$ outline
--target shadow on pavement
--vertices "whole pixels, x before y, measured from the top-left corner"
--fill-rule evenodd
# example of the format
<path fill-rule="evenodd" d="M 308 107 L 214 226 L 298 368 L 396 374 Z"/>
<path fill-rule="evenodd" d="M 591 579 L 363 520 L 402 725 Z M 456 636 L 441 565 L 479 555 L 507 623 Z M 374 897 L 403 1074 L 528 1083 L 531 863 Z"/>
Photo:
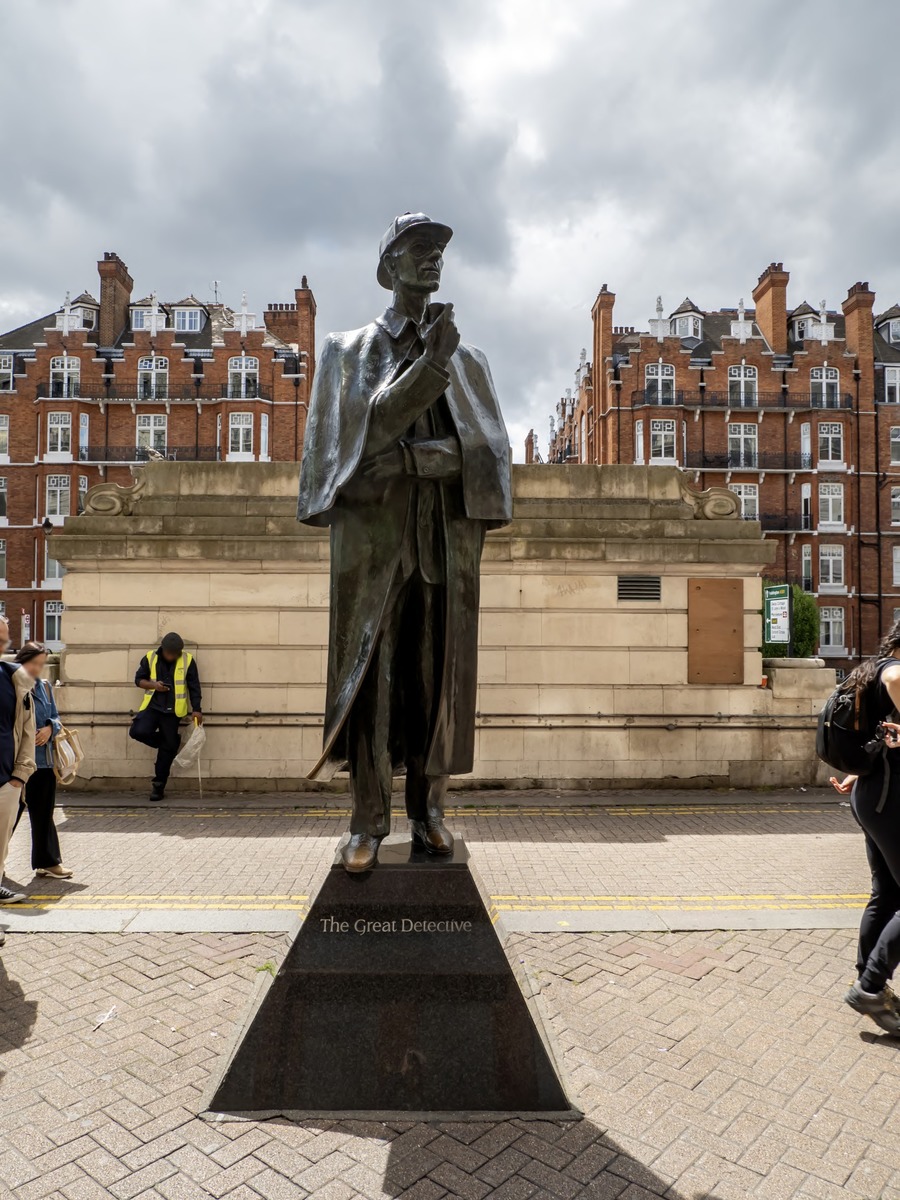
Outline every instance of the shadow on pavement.
<path fill-rule="evenodd" d="M 9 977 L 0 951 L 0 1055 L 22 1048 L 29 1039 L 37 1018 L 37 1001 L 26 1000 L 22 985 Z M 0 1082 L 7 1072 L 0 1067 Z"/>

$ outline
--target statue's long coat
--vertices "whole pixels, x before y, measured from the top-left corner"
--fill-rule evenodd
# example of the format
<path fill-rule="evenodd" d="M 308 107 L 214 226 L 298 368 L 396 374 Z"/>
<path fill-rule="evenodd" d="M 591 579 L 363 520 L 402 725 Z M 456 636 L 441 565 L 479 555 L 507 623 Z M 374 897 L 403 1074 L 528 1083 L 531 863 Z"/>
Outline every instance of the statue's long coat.
<path fill-rule="evenodd" d="M 301 465 L 298 518 L 306 524 L 331 527 L 331 585 L 329 649 L 323 755 L 308 776 L 328 778 L 346 762 L 346 721 L 373 654 L 386 614 L 386 605 L 399 562 L 415 481 L 398 467 L 387 479 L 367 480 L 361 472 L 373 452 L 370 432 L 376 401 L 389 402 L 401 413 L 408 394 L 413 409 L 444 395 L 462 452 L 462 480 L 441 487 L 443 503 L 446 602 L 443 666 L 437 710 L 426 765 L 428 775 L 465 773 L 473 767 L 480 559 L 485 530 L 507 524 L 512 514 L 509 441 L 486 360 L 480 351 L 461 344 L 447 366 L 448 382 L 422 360 L 410 368 L 400 335 L 407 322 L 391 309 L 364 329 L 328 336 L 315 375 Z"/>

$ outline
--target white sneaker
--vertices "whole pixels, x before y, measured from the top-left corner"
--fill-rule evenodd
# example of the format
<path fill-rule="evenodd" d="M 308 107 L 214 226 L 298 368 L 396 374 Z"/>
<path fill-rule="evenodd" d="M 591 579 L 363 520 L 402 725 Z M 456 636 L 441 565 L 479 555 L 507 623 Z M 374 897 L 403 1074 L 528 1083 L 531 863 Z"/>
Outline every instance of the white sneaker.
<path fill-rule="evenodd" d="M 67 868 L 60 864 L 48 868 L 42 868 L 36 869 L 35 874 L 41 877 L 47 877 L 61 879 L 70 879 L 74 874 L 73 870 Z"/>
<path fill-rule="evenodd" d="M 26 893 L 15 892 L 5 887 L 0 886 L 0 904 L 4 905 L 9 904 L 18 903 L 26 899 Z"/>

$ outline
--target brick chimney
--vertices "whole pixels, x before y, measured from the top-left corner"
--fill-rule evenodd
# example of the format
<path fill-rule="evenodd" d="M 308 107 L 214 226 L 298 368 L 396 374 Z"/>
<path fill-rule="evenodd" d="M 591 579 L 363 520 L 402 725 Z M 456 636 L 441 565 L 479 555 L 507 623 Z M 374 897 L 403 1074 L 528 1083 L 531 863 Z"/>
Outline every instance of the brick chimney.
<path fill-rule="evenodd" d="M 616 295 L 608 290 L 608 285 L 604 282 L 592 308 L 593 328 L 593 350 L 592 369 L 593 403 L 595 410 L 595 422 L 601 412 L 607 408 L 607 361 L 612 354 L 613 340 L 613 312 Z"/>
<path fill-rule="evenodd" d="M 312 291 L 304 274 L 299 288 L 295 289 L 295 301 L 291 303 L 269 303 L 264 315 L 265 325 L 270 332 L 284 341 L 297 346 L 299 350 L 307 352 L 308 375 L 311 380 L 314 365 L 316 304 Z"/>
<path fill-rule="evenodd" d="M 127 325 L 133 282 L 126 266 L 115 252 L 105 252 L 103 259 L 98 262 L 98 270 L 100 281 L 99 344 L 102 347 L 111 347 Z"/>
<path fill-rule="evenodd" d="M 842 305 L 845 318 L 845 336 L 847 350 L 855 356 L 855 367 L 859 372 L 859 393 L 860 409 L 872 411 L 874 404 L 874 336 L 873 313 L 875 293 L 870 290 L 867 282 L 857 282 L 848 290 L 848 294 Z"/>
<path fill-rule="evenodd" d="M 773 262 L 763 272 L 753 293 L 756 310 L 755 319 L 757 325 L 774 353 L 786 355 L 788 343 L 787 310 L 787 288 L 790 276 L 783 268 L 783 264 Z"/>

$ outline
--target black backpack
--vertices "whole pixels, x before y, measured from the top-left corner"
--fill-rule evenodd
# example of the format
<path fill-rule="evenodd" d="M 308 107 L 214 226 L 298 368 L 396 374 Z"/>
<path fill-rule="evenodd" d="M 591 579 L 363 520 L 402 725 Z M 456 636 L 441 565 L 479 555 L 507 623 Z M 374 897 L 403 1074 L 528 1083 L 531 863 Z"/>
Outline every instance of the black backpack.
<path fill-rule="evenodd" d="M 878 673 L 866 688 L 859 690 L 846 680 L 839 683 L 826 702 L 819 716 L 816 739 L 816 755 L 828 765 L 848 774 L 863 775 L 870 773 L 884 757 L 887 749 L 879 729 L 879 717 L 874 710 L 875 690 L 880 680 L 881 668 L 898 660 L 886 657 L 878 662 Z"/>

